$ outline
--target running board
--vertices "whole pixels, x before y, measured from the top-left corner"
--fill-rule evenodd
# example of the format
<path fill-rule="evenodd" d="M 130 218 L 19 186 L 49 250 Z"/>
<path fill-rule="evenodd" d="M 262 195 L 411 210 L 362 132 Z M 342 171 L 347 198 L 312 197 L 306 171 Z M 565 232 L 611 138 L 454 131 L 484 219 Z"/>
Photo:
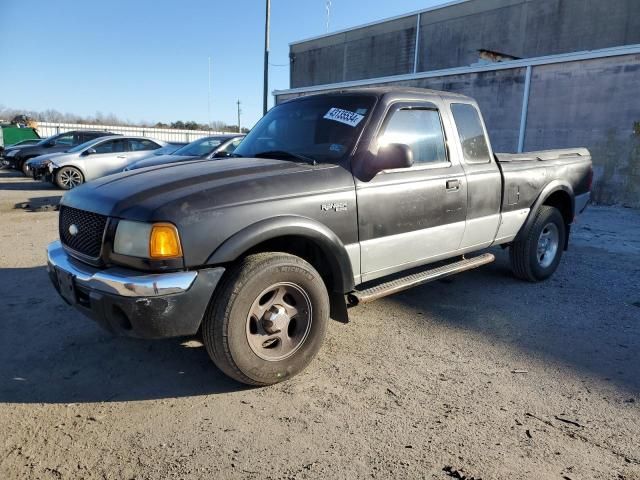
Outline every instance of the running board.
<path fill-rule="evenodd" d="M 455 274 L 476 268 L 495 261 L 495 255 L 486 253 L 473 258 L 461 260 L 438 267 L 413 274 L 384 283 L 372 287 L 364 290 L 356 290 L 346 295 L 350 306 L 354 306 L 358 304 L 370 302 L 389 295 L 403 291 L 410 288 L 430 282 Z"/>

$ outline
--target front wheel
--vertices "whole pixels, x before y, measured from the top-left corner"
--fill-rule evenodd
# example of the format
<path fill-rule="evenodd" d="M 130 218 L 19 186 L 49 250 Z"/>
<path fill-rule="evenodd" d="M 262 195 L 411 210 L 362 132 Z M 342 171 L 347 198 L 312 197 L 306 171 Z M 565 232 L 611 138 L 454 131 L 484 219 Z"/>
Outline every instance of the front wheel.
<path fill-rule="evenodd" d="M 514 242 L 510 248 L 510 260 L 513 272 L 518 278 L 534 282 L 543 280 L 551 276 L 558 267 L 565 244 L 566 228 L 562 215 L 558 209 L 550 206 L 543 205 L 538 210 L 534 221 L 528 232 L 521 239 Z"/>
<path fill-rule="evenodd" d="M 20 168 L 24 176 L 31 176 L 31 172 L 29 167 L 26 163 L 30 160 L 28 159 L 22 161 Z"/>
<path fill-rule="evenodd" d="M 65 190 L 69 190 L 78 186 L 84 183 L 84 178 L 81 172 L 77 169 L 73 167 L 62 167 L 56 172 L 54 177 L 56 185 L 60 188 Z"/>
<path fill-rule="evenodd" d="M 277 383 L 293 376 L 303 370 L 312 360 L 321 346 L 325 335 L 329 314 L 329 297 L 324 283 L 319 273 L 306 261 L 298 257 L 283 253 L 261 253 L 246 257 L 228 271 L 205 316 L 202 327 L 204 343 L 211 358 L 218 368 L 234 379 L 242 383 L 261 386 Z"/>

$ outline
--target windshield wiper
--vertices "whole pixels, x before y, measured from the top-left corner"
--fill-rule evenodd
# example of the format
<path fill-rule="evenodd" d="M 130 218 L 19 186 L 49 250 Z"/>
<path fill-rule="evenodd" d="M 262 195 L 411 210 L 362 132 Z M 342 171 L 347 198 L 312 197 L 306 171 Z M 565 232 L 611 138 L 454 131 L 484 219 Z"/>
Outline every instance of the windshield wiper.
<path fill-rule="evenodd" d="M 305 162 L 313 165 L 317 165 L 317 161 L 313 158 L 303 155 L 296 153 L 289 152 L 280 150 L 275 150 L 271 151 L 266 151 L 257 153 L 253 155 L 253 157 L 260 158 L 273 158 L 280 159 L 284 160 L 291 159 L 301 160 Z"/>

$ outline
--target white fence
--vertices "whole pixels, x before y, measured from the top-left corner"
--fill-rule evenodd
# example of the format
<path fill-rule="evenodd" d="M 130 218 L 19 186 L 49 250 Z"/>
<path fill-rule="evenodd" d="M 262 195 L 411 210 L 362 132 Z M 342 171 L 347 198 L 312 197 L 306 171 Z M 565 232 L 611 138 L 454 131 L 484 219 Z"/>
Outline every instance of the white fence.
<path fill-rule="evenodd" d="M 160 140 L 171 142 L 191 142 L 200 138 L 212 135 L 224 133 L 225 132 L 169 129 L 123 126 L 81 124 L 42 122 L 38 122 L 37 131 L 41 137 L 45 138 L 60 133 L 73 130 L 102 130 L 124 135 L 146 136 Z"/>

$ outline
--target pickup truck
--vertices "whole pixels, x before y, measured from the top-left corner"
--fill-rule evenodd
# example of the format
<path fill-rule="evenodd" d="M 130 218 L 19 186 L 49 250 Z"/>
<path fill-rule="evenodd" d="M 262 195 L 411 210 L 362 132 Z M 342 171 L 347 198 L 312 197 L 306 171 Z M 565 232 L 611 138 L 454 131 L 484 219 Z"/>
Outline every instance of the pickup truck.
<path fill-rule="evenodd" d="M 554 273 L 568 244 L 570 225 L 588 203 L 593 175 L 589 151 L 580 149 L 494 155 L 478 105 L 473 99 L 456 94 L 418 89 L 377 88 L 347 90 L 297 98 L 273 107 L 256 125 L 228 159 L 202 160 L 156 166 L 108 176 L 69 191 L 62 199 L 59 217 L 59 240 L 48 245 L 48 272 L 57 291 L 68 302 L 112 332 L 145 339 L 200 334 L 211 359 L 226 375 L 249 385 L 269 385 L 286 379 L 305 369 L 320 348 L 330 318 L 347 323 L 349 307 L 494 261 L 488 246 L 508 247 L 515 277 L 534 282 L 544 280 Z"/>

